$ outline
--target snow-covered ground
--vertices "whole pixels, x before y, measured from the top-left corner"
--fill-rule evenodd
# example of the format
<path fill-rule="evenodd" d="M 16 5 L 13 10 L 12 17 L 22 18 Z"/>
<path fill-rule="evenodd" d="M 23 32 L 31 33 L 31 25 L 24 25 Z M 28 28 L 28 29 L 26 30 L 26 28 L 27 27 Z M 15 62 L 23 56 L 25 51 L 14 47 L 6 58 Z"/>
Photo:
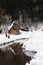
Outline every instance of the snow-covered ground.
<path fill-rule="evenodd" d="M 26 63 L 26 65 L 43 65 L 43 31 L 42 30 L 43 29 L 43 24 L 40 24 L 36 31 L 34 27 L 32 27 L 30 28 L 30 31 L 26 32 L 20 30 L 20 32 L 21 34 L 20 35 L 10 35 L 10 39 L 9 39 L 5 37 L 5 34 L 0 34 L 0 44 L 2 44 L 14 40 L 15 42 L 20 42 L 20 43 L 23 43 L 23 46 L 22 47 L 25 48 L 25 50 L 35 51 L 38 52 L 35 54 L 34 58 L 30 61 L 30 64 Z M 8 45 L 5 45 L 5 46 L 0 46 L 0 48 L 2 48 L 8 46 Z M 24 40 L 22 38 L 25 38 Z M 19 40 L 16 40 L 16 39 L 19 39 Z M 33 30 L 31 31 L 31 30 Z M 32 28 L 32 29 L 31 29 Z M 20 38 L 21 38 L 21 39 Z M 11 43 L 12 44 L 12 43 Z M 28 54 L 27 55 L 28 55 Z"/>
<path fill-rule="evenodd" d="M 33 59 L 31 60 L 29 65 L 43 65 L 43 32 L 38 30 L 39 31 L 35 31 L 27 42 L 26 40 L 26 43 L 23 45 L 26 45 L 26 48 L 24 49 L 28 50 L 32 50 L 37 51 L 37 52 Z M 27 44 L 28 44 L 28 45 L 27 46 Z"/>
<path fill-rule="evenodd" d="M 29 39 L 29 40 L 24 43 L 24 44 L 26 48 L 24 49 L 29 50 L 33 50 L 37 51 L 36 55 L 34 57 L 30 62 L 30 64 L 27 62 L 26 65 L 39 65 L 43 65 L 43 33 L 42 28 L 43 30 L 43 25 L 39 25 L 39 29 L 38 29 L 35 31 L 34 31 L 32 35 Z"/>

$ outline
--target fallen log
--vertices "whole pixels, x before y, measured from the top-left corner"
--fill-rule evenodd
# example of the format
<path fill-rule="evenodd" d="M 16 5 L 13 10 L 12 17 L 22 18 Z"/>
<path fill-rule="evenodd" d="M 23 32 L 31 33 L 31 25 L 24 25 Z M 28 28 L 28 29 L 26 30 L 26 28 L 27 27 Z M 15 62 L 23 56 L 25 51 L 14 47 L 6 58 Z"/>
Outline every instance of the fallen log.
<path fill-rule="evenodd" d="M 25 31 L 29 31 L 28 28 L 26 28 L 20 27 L 20 30 Z"/>
<path fill-rule="evenodd" d="M 27 38 L 19 38 L 21 39 L 12 40 L 7 42 L 1 43 L 0 44 L 0 49 L 5 48 L 3 47 L 7 47 L 15 43 L 20 43 L 20 45 L 23 44 L 24 39 L 25 41 L 29 39 Z M 22 43 L 21 41 L 22 39 Z"/>

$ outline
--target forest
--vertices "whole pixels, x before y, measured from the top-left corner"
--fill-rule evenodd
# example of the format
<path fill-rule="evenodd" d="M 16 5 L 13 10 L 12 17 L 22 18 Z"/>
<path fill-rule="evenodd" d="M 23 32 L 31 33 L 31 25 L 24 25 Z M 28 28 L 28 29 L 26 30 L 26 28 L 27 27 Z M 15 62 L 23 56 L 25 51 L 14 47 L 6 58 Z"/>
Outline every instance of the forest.
<path fill-rule="evenodd" d="M 41 20 L 42 22 L 43 18 L 43 0 L 0 0 L 0 6 L 5 10 L 5 14 L 7 14 L 11 16 L 12 16 L 12 20 L 14 20 L 15 17 L 16 20 L 19 19 L 19 14 L 23 14 L 23 22 L 25 22 L 25 20 L 24 20 L 28 14 L 28 18 L 29 16 L 33 22 L 35 18 L 36 22 L 37 20 Z M 20 13 L 20 11 L 21 11 L 21 12 Z"/>

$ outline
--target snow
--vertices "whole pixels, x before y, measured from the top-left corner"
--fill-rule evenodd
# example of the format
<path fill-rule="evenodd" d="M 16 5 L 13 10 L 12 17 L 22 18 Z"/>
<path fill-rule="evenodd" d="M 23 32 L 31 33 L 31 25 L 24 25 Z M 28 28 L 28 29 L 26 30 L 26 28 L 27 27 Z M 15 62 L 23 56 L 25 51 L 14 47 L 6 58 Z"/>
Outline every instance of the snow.
<path fill-rule="evenodd" d="M 30 50 L 33 51 L 31 50 L 37 51 L 37 52 L 33 59 L 31 60 L 29 65 L 43 65 L 43 32 L 41 31 L 35 31 L 34 33 L 28 41 L 29 42 L 24 43 L 25 46 L 26 44 L 26 48 L 24 49 L 29 50 Z M 27 44 L 28 44 L 28 45 L 27 46 Z"/>
<path fill-rule="evenodd" d="M 28 62 L 24 65 L 30 65 Z"/>
<path fill-rule="evenodd" d="M 10 30 L 14 23 L 13 21 L 9 27 L 8 25 L 8 30 Z"/>
<path fill-rule="evenodd" d="M 29 50 L 29 51 L 36 51 L 37 53 L 34 56 L 33 59 L 30 61 L 30 64 L 29 63 L 26 63 L 26 65 L 43 65 L 43 32 L 42 29 L 43 29 L 43 25 L 40 24 L 37 30 L 34 29 L 33 27 L 30 28 L 30 31 L 26 32 L 20 30 L 20 35 L 10 35 L 10 39 L 9 39 L 5 37 L 5 34 L 0 34 L 0 44 L 6 43 L 5 42 L 8 42 L 14 40 L 14 42 L 17 42 L 17 43 L 20 42 L 20 43 L 23 43 L 23 46 L 22 47 L 25 48 L 25 50 Z M 3 46 L 0 46 L 0 48 L 3 48 L 9 45 L 10 44 L 6 45 L 5 46 L 3 45 Z M 27 38 L 23 40 L 22 38 Z M 16 40 L 16 39 L 19 39 L 19 40 Z M 12 43 L 10 45 L 14 43 Z M 31 29 L 31 28 L 33 28 Z M 32 30 L 32 31 L 31 31 Z M 21 39 L 20 38 L 21 38 Z M 28 55 L 28 54 L 27 55 Z"/>
<path fill-rule="evenodd" d="M 34 31 L 32 35 L 29 39 L 29 40 L 24 43 L 25 47 L 26 50 L 30 50 L 33 51 L 31 50 L 37 51 L 36 55 L 34 57 L 30 62 L 30 64 L 28 63 L 25 64 L 28 65 L 43 65 L 43 33 L 42 28 L 43 30 L 43 25 L 39 25 L 39 28 L 35 31 Z"/>

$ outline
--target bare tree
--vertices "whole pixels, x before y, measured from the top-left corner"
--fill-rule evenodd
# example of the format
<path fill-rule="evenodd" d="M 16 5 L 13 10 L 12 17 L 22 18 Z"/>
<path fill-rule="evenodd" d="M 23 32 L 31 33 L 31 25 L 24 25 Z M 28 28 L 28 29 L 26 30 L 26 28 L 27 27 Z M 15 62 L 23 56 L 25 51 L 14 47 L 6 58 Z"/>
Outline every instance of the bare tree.
<path fill-rule="evenodd" d="M 4 11 L 0 6 L 0 25 L 1 25 L 6 23 L 6 18 L 4 16 Z"/>
<path fill-rule="evenodd" d="M 4 32 L 7 38 L 8 31 L 8 27 L 7 23 L 8 23 L 7 17 L 8 16 L 4 15 L 4 11 L 0 6 L 0 25 L 3 32 Z M 8 37 L 9 37 L 9 36 L 8 35 Z"/>

